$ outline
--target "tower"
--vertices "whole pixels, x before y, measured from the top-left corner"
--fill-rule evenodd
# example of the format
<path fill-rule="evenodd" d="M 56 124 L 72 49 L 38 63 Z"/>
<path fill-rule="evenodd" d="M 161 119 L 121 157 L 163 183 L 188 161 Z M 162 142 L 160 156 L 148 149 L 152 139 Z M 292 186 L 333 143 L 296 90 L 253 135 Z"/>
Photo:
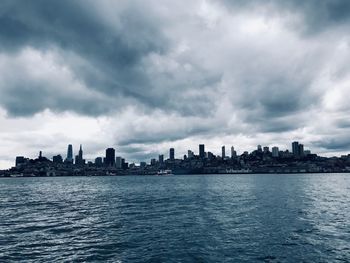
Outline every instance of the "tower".
<path fill-rule="evenodd" d="M 66 161 L 70 163 L 73 163 L 73 148 L 71 144 L 68 145 L 67 154 Z"/>
<path fill-rule="evenodd" d="M 299 142 L 296 141 L 292 143 L 292 152 L 295 157 L 299 156 Z"/>
<path fill-rule="evenodd" d="M 114 166 L 115 164 L 115 149 L 113 148 L 110 148 L 106 149 L 105 165 L 108 166 Z"/>
<path fill-rule="evenodd" d="M 203 144 L 199 144 L 199 157 L 202 159 L 206 158 L 205 157 L 205 145 Z"/>
<path fill-rule="evenodd" d="M 222 159 L 224 159 L 226 155 L 225 154 L 225 146 L 222 146 Z"/>
<path fill-rule="evenodd" d="M 169 153 L 169 159 L 172 161 L 176 160 L 175 159 L 175 152 L 174 148 L 170 148 Z"/>

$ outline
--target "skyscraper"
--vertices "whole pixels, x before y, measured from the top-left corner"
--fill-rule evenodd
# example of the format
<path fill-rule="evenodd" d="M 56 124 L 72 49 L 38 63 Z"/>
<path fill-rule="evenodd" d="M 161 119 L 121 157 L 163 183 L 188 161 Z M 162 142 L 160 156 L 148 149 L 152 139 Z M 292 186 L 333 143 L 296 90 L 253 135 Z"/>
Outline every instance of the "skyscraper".
<path fill-rule="evenodd" d="M 106 149 L 105 165 L 108 166 L 114 166 L 115 164 L 115 149 L 113 148 L 110 148 Z"/>
<path fill-rule="evenodd" d="M 272 156 L 275 157 L 279 157 L 279 148 L 277 147 L 273 147 L 272 150 Z"/>
<path fill-rule="evenodd" d="M 116 168 L 121 169 L 122 167 L 122 157 L 116 157 Z"/>
<path fill-rule="evenodd" d="M 225 146 L 222 146 L 222 159 L 224 159 L 226 155 L 225 154 Z"/>
<path fill-rule="evenodd" d="M 263 147 L 263 152 L 266 153 L 264 154 L 269 153 L 269 148 L 270 147 L 267 146 Z"/>
<path fill-rule="evenodd" d="M 199 157 L 202 159 L 206 158 L 205 157 L 205 145 L 203 144 L 199 144 Z"/>
<path fill-rule="evenodd" d="M 67 153 L 66 162 L 73 163 L 73 148 L 71 144 L 68 145 Z"/>
<path fill-rule="evenodd" d="M 75 163 L 78 165 L 82 165 L 85 164 L 85 160 L 83 158 L 83 154 L 82 145 L 80 145 L 80 147 L 78 155 L 77 154 L 76 159 Z"/>
<path fill-rule="evenodd" d="M 164 155 L 159 155 L 159 164 L 163 164 L 164 160 Z"/>
<path fill-rule="evenodd" d="M 172 161 L 176 160 L 175 159 L 175 152 L 174 148 L 170 148 L 169 153 L 169 159 Z"/>
<path fill-rule="evenodd" d="M 299 142 L 296 141 L 292 143 L 292 152 L 295 157 L 299 156 Z"/>
<path fill-rule="evenodd" d="M 234 150 L 234 146 L 232 146 L 231 149 L 231 158 L 235 158 L 237 155 L 236 151 Z"/>
<path fill-rule="evenodd" d="M 300 157 L 303 157 L 304 155 L 304 145 L 303 144 L 299 144 L 298 151 L 300 152 L 298 152 Z"/>

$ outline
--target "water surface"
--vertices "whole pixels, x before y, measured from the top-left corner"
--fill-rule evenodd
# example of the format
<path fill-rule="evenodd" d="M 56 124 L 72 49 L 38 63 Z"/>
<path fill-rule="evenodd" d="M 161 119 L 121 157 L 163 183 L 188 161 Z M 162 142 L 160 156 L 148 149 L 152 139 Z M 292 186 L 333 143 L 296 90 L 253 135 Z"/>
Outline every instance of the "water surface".
<path fill-rule="evenodd" d="M 0 178 L 0 262 L 20 261 L 25 262 L 46 262 L 50 261 L 83 262 L 350 262 L 350 175 L 342 174 L 300 174 L 298 175 L 210 175 L 147 177 L 130 176 L 124 177 L 66 177 L 44 178 Z"/>

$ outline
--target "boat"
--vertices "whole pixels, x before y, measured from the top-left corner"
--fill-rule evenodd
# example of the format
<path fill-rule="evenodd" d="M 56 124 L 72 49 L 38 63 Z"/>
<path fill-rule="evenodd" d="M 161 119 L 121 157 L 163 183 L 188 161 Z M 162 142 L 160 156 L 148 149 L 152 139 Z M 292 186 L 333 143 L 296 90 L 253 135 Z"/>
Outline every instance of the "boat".
<path fill-rule="evenodd" d="M 173 175 L 172 170 L 166 169 L 168 170 L 160 170 L 155 174 L 158 176 L 160 176 Z"/>

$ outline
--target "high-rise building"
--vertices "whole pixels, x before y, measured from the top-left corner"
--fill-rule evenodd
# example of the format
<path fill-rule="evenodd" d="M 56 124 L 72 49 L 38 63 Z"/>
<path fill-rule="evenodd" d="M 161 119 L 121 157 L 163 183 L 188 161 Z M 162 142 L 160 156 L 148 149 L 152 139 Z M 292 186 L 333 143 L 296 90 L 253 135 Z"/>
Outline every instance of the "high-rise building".
<path fill-rule="evenodd" d="M 156 159 L 152 158 L 151 161 L 150 165 L 151 163 L 151 166 L 155 166 L 156 164 Z"/>
<path fill-rule="evenodd" d="M 263 146 L 263 151 L 265 154 L 269 153 L 269 147 L 265 146 L 264 148 Z"/>
<path fill-rule="evenodd" d="M 16 157 L 15 166 L 17 167 L 25 163 L 25 158 L 22 156 L 18 156 Z"/>
<path fill-rule="evenodd" d="M 75 159 L 75 163 L 78 165 L 83 165 L 85 164 L 85 160 L 83 158 L 83 154 L 82 145 L 80 145 L 79 153 L 78 154 Z"/>
<path fill-rule="evenodd" d="M 176 160 L 175 159 L 175 152 L 174 148 L 170 148 L 169 153 L 169 159 L 172 161 Z"/>
<path fill-rule="evenodd" d="M 205 145 L 203 144 L 199 144 L 199 157 L 202 159 L 206 158 L 205 157 Z"/>
<path fill-rule="evenodd" d="M 237 152 L 235 150 L 233 145 L 231 148 L 231 158 L 235 158 L 237 156 Z"/>
<path fill-rule="evenodd" d="M 222 146 L 222 158 L 223 160 L 226 156 L 225 151 L 225 146 Z"/>
<path fill-rule="evenodd" d="M 258 144 L 257 149 L 258 152 L 262 152 L 262 147 L 263 146 L 259 145 Z"/>
<path fill-rule="evenodd" d="M 300 152 L 298 152 L 300 157 L 303 157 L 304 155 L 304 145 L 303 144 L 299 144 L 298 151 Z"/>
<path fill-rule="evenodd" d="M 114 166 L 115 164 L 115 149 L 113 148 L 110 148 L 106 149 L 105 165 L 108 166 Z"/>
<path fill-rule="evenodd" d="M 295 157 L 299 156 L 299 142 L 296 141 L 292 143 L 292 152 Z"/>
<path fill-rule="evenodd" d="M 209 160 L 215 159 L 213 158 L 215 157 L 214 154 L 212 152 L 208 151 L 207 156 Z"/>
<path fill-rule="evenodd" d="M 273 147 L 272 150 L 272 156 L 275 157 L 279 157 L 279 148 L 277 147 Z"/>
<path fill-rule="evenodd" d="M 122 167 L 122 157 L 116 157 L 116 168 L 121 169 Z"/>
<path fill-rule="evenodd" d="M 193 158 L 194 156 L 194 155 L 193 151 L 189 150 L 188 151 L 188 158 Z"/>
<path fill-rule="evenodd" d="M 96 158 L 95 159 L 95 166 L 99 167 L 103 166 L 103 158 L 102 157 L 98 157 Z"/>
<path fill-rule="evenodd" d="M 73 148 L 71 144 L 68 145 L 67 153 L 66 162 L 73 163 Z"/>
<path fill-rule="evenodd" d="M 55 155 L 57 156 L 53 156 L 53 163 L 62 163 L 63 161 L 63 159 L 61 155 Z"/>
<path fill-rule="evenodd" d="M 164 160 L 164 155 L 159 155 L 159 164 L 163 164 Z"/>

